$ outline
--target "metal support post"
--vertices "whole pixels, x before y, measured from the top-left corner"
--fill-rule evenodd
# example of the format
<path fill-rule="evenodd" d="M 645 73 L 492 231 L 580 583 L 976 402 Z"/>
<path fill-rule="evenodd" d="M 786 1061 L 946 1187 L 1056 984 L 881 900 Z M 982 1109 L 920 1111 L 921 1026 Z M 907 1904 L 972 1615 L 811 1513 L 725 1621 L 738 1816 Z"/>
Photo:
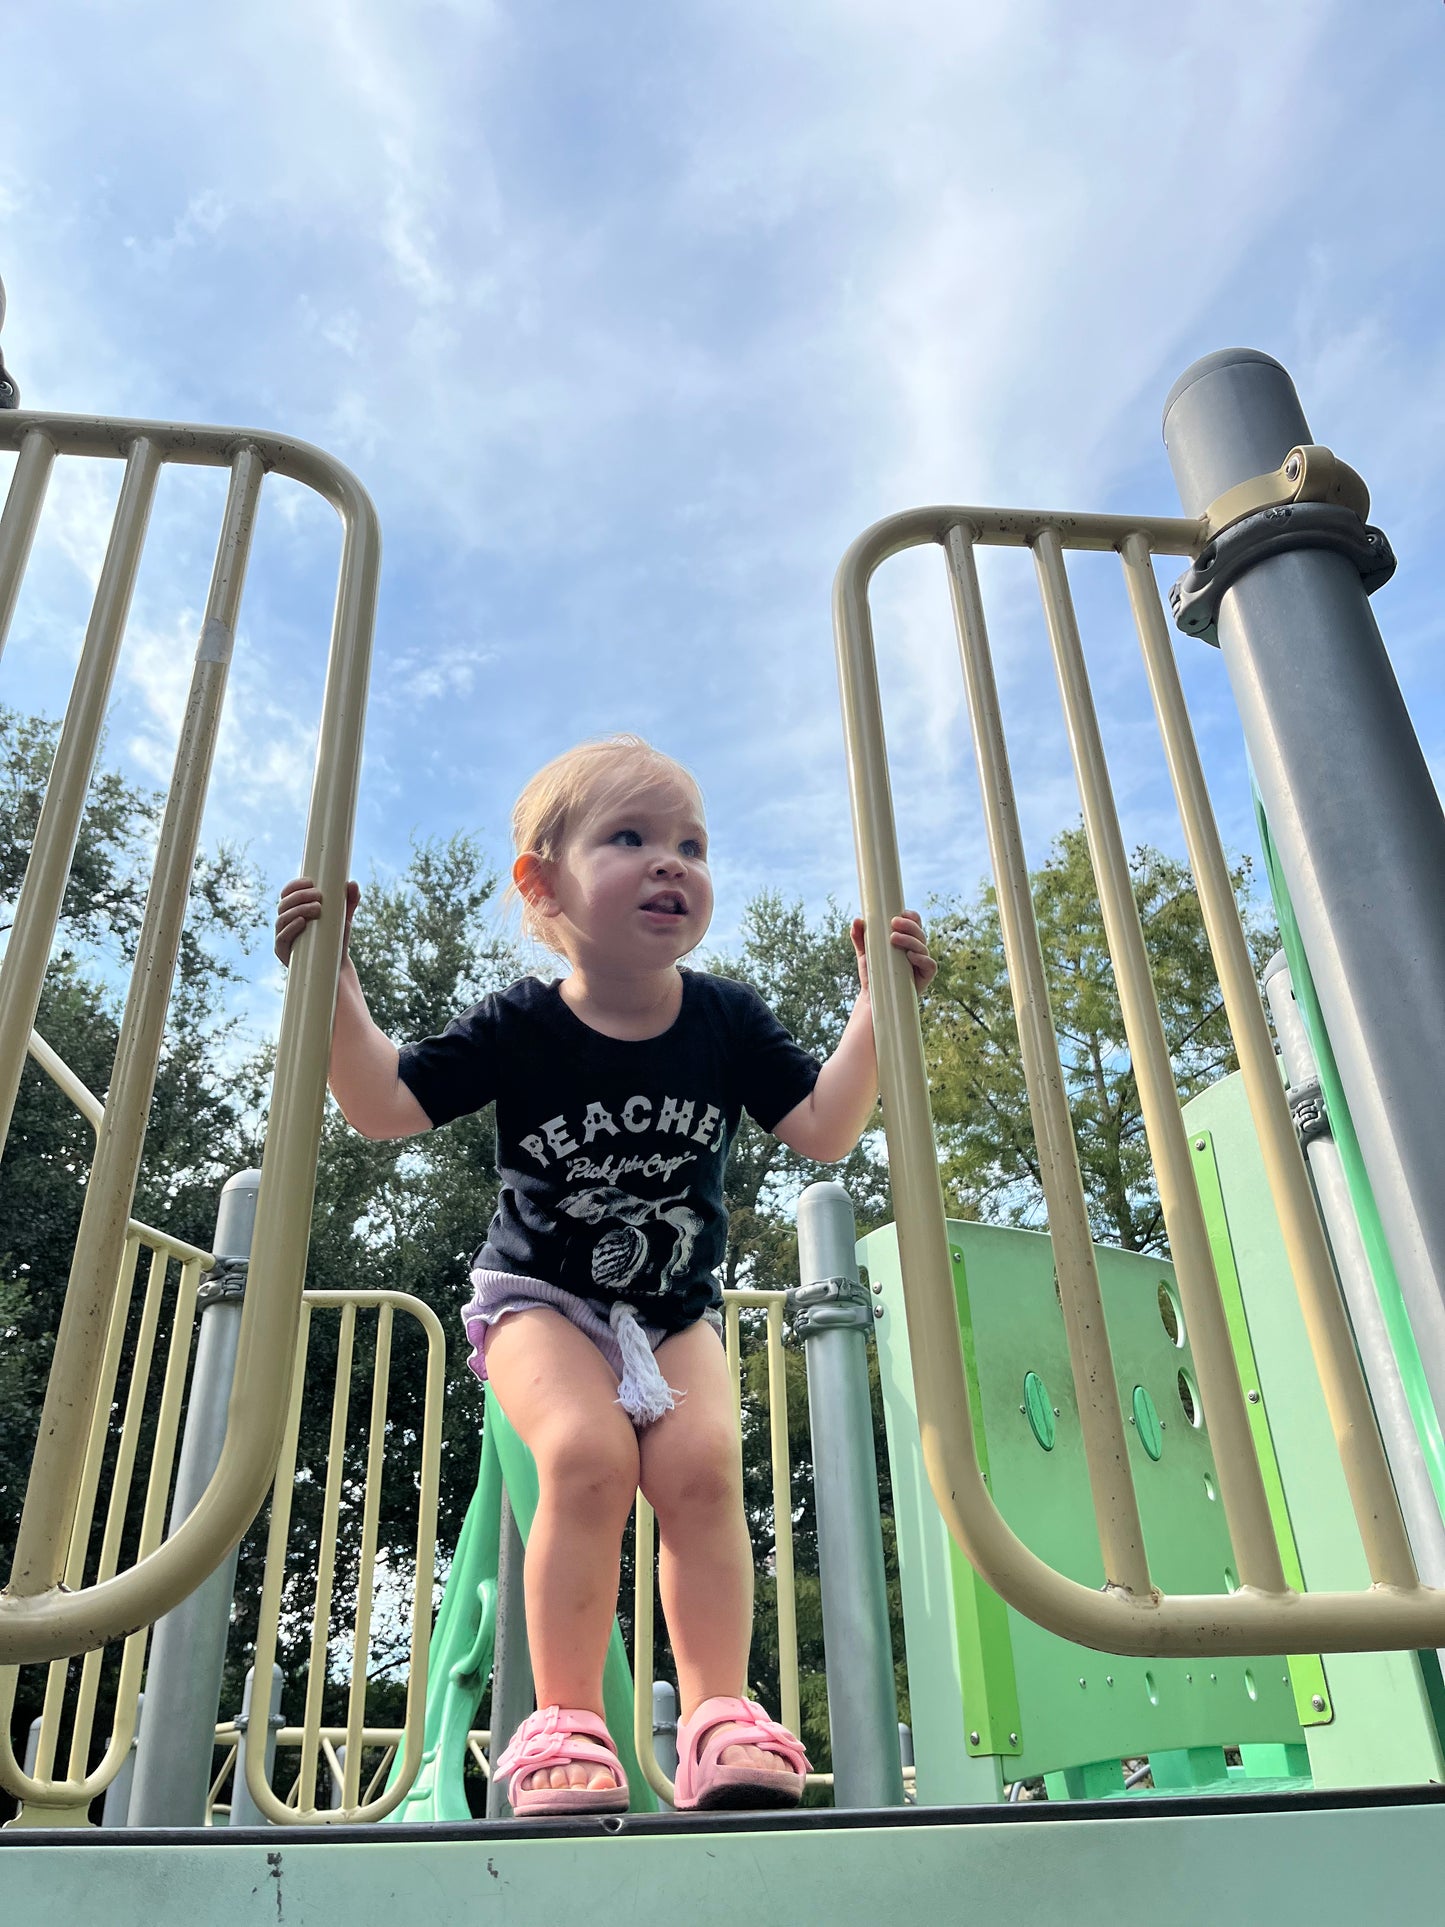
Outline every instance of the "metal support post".
<path fill-rule="evenodd" d="M 873 1327 L 872 1299 L 859 1280 L 852 1203 L 841 1184 L 825 1182 L 807 1187 L 797 1206 L 800 1285 L 788 1295 L 794 1334 L 802 1341 L 806 1357 L 835 1805 L 843 1808 L 903 1806 L 904 1796 L 898 1741 L 898 1713 L 884 1564 L 868 1366 L 869 1335 Z"/>
<path fill-rule="evenodd" d="M 1373 1278 L 1338 1147 L 1321 1112 L 1316 1127 L 1302 1133 L 1304 1147 L 1400 1504 L 1422 1580 L 1431 1585 L 1445 1585 L 1445 1528 Z M 1294 993 L 1286 959 L 1281 951 L 1266 966 L 1262 981 L 1293 1100 L 1318 1084 L 1318 1067 Z"/>
<path fill-rule="evenodd" d="M 234 1549 L 207 1580 L 155 1625 L 147 1671 L 145 1714 L 139 1730 L 129 1824 L 136 1826 L 203 1826 L 237 1557 Z M 181 1444 L 168 1532 L 174 1534 L 199 1502 L 217 1467 L 225 1434 L 260 1173 L 246 1170 L 230 1178 L 222 1191 L 213 1246 L 218 1264 L 197 1295 L 201 1310 L 194 1371 Z"/>
<path fill-rule="evenodd" d="M 254 1744 L 255 1715 L 253 1709 L 255 1670 L 252 1666 L 245 1675 L 241 1715 L 236 1722 L 240 1735 L 234 1768 L 229 1826 L 234 1827 L 270 1826 L 274 1824 L 257 1806 L 250 1792 L 246 1777 L 248 1749 Z M 273 1780 L 278 1734 L 284 1722 L 281 1710 L 284 1676 L 280 1664 L 273 1664 L 271 1687 L 267 1708 L 264 1745 L 265 1782 L 270 1785 Z"/>
<path fill-rule="evenodd" d="M 652 1728 L 655 1756 L 662 1771 L 669 1780 L 675 1781 L 678 1767 L 677 1734 L 679 1713 L 676 1691 L 670 1681 L 654 1680 L 652 1690 L 653 1719 Z"/>
<path fill-rule="evenodd" d="M 494 1763 L 505 1749 L 514 1733 L 534 1709 L 534 1690 L 527 1637 L 523 1580 L 524 1547 L 505 1486 L 502 1492 L 489 1756 Z M 488 1782 L 486 1812 L 488 1818 L 509 1817 L 512 1810 L 499 1777 L 493 1773 Z"/>
<path fill-rule="evenodd" d="M 1445 1078 L 1445 818 L 1366 596 L 1363 527 L 1352 514 L 1333 532 L 1313 526 L 1298 506 L 1270 510 L 1269 542 L 1219 599 L 1217 633 L 1262 799 L 1371 1183 L 1437 1410 L 1445 1415 L 1445 1187 L 1439 1182 L 1439 1093 Z M 1202 515 L 1226 490 L 1280 468 L 1293 449 L 1310 447 L 1312 438 L 1289 375 L 1275 360 L 1253 351 L 1231 349 L 1197 361 L 1176 383 L 1165 405 L 1164 437 L 1186 514 Z"/>

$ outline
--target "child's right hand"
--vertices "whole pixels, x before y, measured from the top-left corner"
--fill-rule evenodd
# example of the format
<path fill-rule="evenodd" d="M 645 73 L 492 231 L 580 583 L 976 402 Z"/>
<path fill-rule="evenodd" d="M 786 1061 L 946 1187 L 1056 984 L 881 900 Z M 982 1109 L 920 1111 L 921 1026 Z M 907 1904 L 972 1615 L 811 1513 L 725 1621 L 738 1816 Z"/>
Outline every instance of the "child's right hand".
<path fill-rule="evenodd" d="M 322 907 L 321 892 L 308 877 L 290 880 L 282 889 L 275 924 L 275 954 L 284 966 L 288 966 L 295 943 L 308 924 L 320 916 Z M 346 886 L 345 921 L 342 956 L 344 962 L 349 952 L 349 933 L 360 895 L 358 883 L 351 881 Z"/>

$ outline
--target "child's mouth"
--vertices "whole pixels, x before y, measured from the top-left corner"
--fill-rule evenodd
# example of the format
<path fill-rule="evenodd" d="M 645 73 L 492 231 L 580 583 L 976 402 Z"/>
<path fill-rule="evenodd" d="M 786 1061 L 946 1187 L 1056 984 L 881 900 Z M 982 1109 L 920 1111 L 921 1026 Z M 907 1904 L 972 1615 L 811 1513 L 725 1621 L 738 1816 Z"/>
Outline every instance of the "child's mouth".
<path fill-rule="evenodd" d="M 671 893 L 665 893 L 650 899 L 641 906 L 642 911 L 648 915 L 677 918 L 686 915 L 685 902 L 681 897 Z"/>

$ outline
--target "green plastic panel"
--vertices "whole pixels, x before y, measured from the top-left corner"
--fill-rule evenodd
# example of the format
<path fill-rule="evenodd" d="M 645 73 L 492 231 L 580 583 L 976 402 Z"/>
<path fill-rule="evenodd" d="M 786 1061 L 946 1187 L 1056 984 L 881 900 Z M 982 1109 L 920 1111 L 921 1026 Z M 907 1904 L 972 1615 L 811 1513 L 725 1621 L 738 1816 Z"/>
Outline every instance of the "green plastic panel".
<path fill-rule="evenodd" d="M 1010 1780 L 1167 1750 L 1301 1741 L 1287 1669 L 1279 1659 L 1141 1660 L 1106 1656 L 1055 1637 L 996 1599 L 953 1549 L 947 1557 L 957 1638 L 957 1684 L 938 1671 L 936 1644 L 915 1652 L 914 1627 L 948 1608 L 937 1587 L 938 1554 L 928 1538 L 946 1533 L 932 1503 L 917 1498 L 900 1511 L 898 1525 L 912 1704 L 944 1702 L 963 1723 L 966 1752 L 1000 1757 Z M 953 1221 L 949 1228 L 963 1352 L 991 1489 L 1002 1512 L 1025 1543 L 1056 1568 L 1093 1587 L 1104 1582 L 1049 1238 L 1044 1234 Z M 1172 1266 L 1156 1258 L 1097 1248 L 1099 1275 L 1126 1424 L 1143 1392 L 1159 1424 L 1157 1461 L 1132 1423 L 1133 1469 L 1152 1570 L 1167 1591 L 1225 1594 L 1232 1584 L 1230 1546 L 1216 1490 L 1207 1431 L 1189 1421 L 1179 1386 L 1192 1383 L 1192 1355 L 1180 1319 Z M 884 1291 L 877 1336 L 896 1492 L 901 1453 L 918 1452 L 895 1233 L 887 1226 L 861 1242 L 859 1253 Z M 1044 1449 L 1030 1420 L 1025 1384 L 1031 1373 L 1046 1387 L 1055 1429 L 1052 1449 Z M 933 1801 L 933 1760 L 949 1771 L 947 1749 L 923 1745 L 914 1720 L 921 1800 Z M 912 1600 L 917 1572 L 933 1589 L 929 1601 Z"/>
<path fill-rule="evenodd" d="M 1236 1072 L 1184 1106 L 1192 1144 L 1205 1137 L 1219 1187 L 1232 1262 L 1248 1323 L 1250 1347 L 1293 1527 L 1293 1537 L 1305 1584 L 1313 1590 L 1365 1590 L 1370 1582 L 1346 1487 L 1261 1161 L 1242 1079 Z M 1419 1657 L 1412 1653 L 1326 1655 L 1324 1663 L 1332 1722 L 1305 1729 L 1315 1784 L 1341 1786 L 1405 1784 L 1445 1779 L 1445 1760 L 1430 1698 L 1436 1677 L 1427 1678 Z M 1434 1654 L 1423 1663 L 1437 1676 Z"/>

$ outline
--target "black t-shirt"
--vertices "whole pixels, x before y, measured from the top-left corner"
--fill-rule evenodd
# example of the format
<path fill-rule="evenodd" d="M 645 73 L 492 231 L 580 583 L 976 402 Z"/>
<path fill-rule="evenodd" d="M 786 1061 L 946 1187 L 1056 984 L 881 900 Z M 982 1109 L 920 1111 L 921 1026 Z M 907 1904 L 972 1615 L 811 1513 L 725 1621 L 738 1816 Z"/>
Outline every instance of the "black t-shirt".
<path fill-rule="evenodd" d="M 435 1126 L 496 1102 L 499 1205 L 475 1264 L 548 1282 L 605 1306 L 625 1299 L 652 1325 L 679 1331 L 721 1300 L 714 1273 L 724 1258 L 727 1223 L 722 1174 L 742 1109 L 769 1130 L 810 1094 L 821 1066 L 792 1039 L 755 990 L 731 980 L 684 969 L 680 1014 L 666 1033 L 640 1042 L 612 1039 L 590 1028 L 563 1002 L 558 983 L 525 978 L 456 1018 L 441 1036 L 401 1048 L 399 1073 Z"/>

